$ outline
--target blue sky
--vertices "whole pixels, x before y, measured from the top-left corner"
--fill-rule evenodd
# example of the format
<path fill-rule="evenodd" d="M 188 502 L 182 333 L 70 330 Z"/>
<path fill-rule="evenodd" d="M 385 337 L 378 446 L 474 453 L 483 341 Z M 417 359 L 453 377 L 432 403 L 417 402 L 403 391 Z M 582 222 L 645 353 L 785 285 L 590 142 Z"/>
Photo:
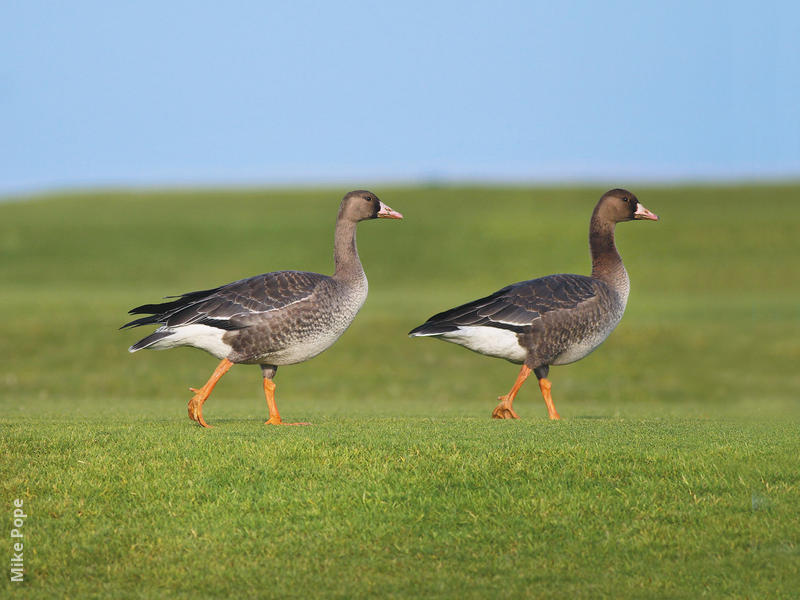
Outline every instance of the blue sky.
<path fill-rule="evenodd" d="M 800 4 L 793 2 L 495 2 L 224 2 L 136 2 L 5 2 L 0 11 L 0 194 L 63 188 L 120 185 L 162 185 L 335 183 L 352 186 L 378 181 L 463 180 L 478 181 L 601 181 L 618 184 L 633 180 L 800 178 Z"/>

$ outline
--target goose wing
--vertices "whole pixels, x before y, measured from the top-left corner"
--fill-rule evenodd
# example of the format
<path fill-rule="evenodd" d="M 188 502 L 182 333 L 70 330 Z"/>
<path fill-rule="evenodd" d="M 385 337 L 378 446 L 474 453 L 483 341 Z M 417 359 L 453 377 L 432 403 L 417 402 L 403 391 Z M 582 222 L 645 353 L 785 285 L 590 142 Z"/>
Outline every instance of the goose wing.
<path fill-rule="evenodd" d="M 130 310 L 129 314 L 145 314 L 150 315 L 126 323 L 122 328 L 158 323 L 171 327 L 193 324 L 201 324 L 228 330 L 241 329 L 250 325 L 257 316 L 282 309 L 310 298 L 320 283 L 329 278 L 322 274 L 296 271 L 278 271 L 243 279 L 217 288 L 184 294 L 169 302 L 143 305 Z"/>
<path fill-rule="evenodd" d="M 412 336 L 436 335 L 453 331 L 464 326 L 486 326 L 521 332 L 532 326 L 534 322 L 549 312 L 574 308 L 587 301 L 594 299 L 598 293 L 596 281 L 589 277 L 569 274 L 558 274 L 513 284 L 503 288 L 490 295 L 434 315 L 423 324 L 408 333 Z"/>

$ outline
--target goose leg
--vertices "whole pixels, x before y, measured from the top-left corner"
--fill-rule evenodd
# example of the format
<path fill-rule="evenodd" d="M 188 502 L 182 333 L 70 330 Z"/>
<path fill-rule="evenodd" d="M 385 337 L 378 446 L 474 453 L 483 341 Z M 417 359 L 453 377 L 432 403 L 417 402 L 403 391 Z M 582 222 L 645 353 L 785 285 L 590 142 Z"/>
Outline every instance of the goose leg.
<path fill-rule="evenodd" d="M 525 365 L 523 365 L 513 386 L 509 393 L 506 395 L 498 397 L 499 403 L 492 413 L 492 418 L 499 419 L 518 419 L 519 417 L 512 407 L 514 399 L 522 385 L 531 372 L 531 369 Z"/>
<path fill-rule="evenodd" d="M 549 370 L 548 366 L 538 368 L 534 371 L 539 381 L 539 386 L 548 411 L 548 415 L 551 420 L 560 420 L 560 416 L 556 410 L 551 395 L 551 384 L 547 377 Z"/>
<path fill-rule="evenodd" d="M 226 358 L 221 361 L 204 386 L 200 389 L 190 388 L 195 394 L 188 404 L 188 413 L 191 420 L 198 422 L 202 427 L 210 428 L 211 426 L 206 423 L 202 414 L 202 407 L 204 403 L 210 395 L 214 387 L 220 378 L 235 364 Z"/>
<path fill-rule="evenodd" d="M 269 417 L 265 424 L 270 425 L 310 425 L 310 423 L 303 422 L 293 423 L 284 423 L 280 416 L 275 399 L 275 393 L 276 385 L 273 380 L 273 378 L 277 370 L 277 366 L 269 365 L 261 365 L 263 376 L 263 385 L 269 413 Z"/>

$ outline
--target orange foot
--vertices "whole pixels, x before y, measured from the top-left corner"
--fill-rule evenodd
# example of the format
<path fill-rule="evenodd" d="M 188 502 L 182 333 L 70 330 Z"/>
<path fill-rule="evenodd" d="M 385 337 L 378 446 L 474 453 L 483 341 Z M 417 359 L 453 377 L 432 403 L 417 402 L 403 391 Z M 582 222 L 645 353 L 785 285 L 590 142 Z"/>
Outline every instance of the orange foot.
<path fill-rule="evenodd" d="M 508 396 L 501 396 L 497 398 L 500 402 L 496 408 L 492 411 L 492 418 L 497 419 L 518 419 L 520 418 L 513 409 L 510 402 L 508 400 Z"/>
<path fill-rule="evenodd" d="M 272 416 L 264 423 L 267 425 L 275 425 L 298 426 L 305 426 L 312 424 L 307 422 L 285 423 L 281 421 L 283 420 L 278 416 Z"/>
<path fill-rule="evenodd" d="M 211 428 L 212 426 L 206 423 L 202 414 L 202 406 L 207 396 L 202 389 L 190 388 L 195 394 L 189 402 L 188 405 L 188 412 L 189 418 L 206 428 Z"/>

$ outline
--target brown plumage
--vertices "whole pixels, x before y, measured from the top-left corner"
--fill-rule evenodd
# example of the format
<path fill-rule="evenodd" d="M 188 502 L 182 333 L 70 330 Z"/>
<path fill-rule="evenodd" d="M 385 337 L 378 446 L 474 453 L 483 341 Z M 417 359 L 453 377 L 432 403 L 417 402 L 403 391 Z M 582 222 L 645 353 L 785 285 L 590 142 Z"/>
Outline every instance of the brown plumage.
<path fill-rule="evenodd" d="M 279 366 L 298 363 L 312 358 L 332 345 L 349 326 L 366 299 L 368 284 L 356 248 L 356 226 L 359 221 L 377 218 L 401 219 L 401 215 L 382 203 L 375 194 L 364 190 L 349 192 L 342 200 L 336 223 L 334 250 L 335 271 L 332 276 L 296 271 L 281 271 L 262 274 L 208 290 L 187 293 L 170 302 L 143 305 L 132 309 L 129 313 L 150 315 L 128 322 L 122 328 L 151 324 L 161 325 L 156 331 L 131 346 L 130 352 L 146 349 L 166 349 L 181 346 L 193 346 L 207 351 L 222 361 L 204 387 L 197 390 L 189 405 L 189 417 L 208 428 L 202 416 L 202 406 L 219 378 L 235 363 L 257 364 L 261 366 L 269 412 L 268 424 L 282 424 L 274 398 L 275 385 L 272 380 Z"/>
<path fill-rule="evenodd" d="M 632 193 L 622 189 L 613 189 L 603 195 L 594 210 L 590 223 L 590 247 L 592 259 L 592 276 L 557 274 L 509 285 L 488 296 L 435 315 L 410 332 L 409 336 L 430 336 L 461 345 L 479 353 L 505 359 L 523 366 L 509 394 L 499 397 L 500 403 L 493 412 L 493 418 L 519 418 L 512 406 L 515 395 L 532 370 L 536 374 L 551 419 L 559 419 L 550 394 L 551 385 L 547 377 L 551 365 L 569 364 L 586 356 L 604 341 L 622 318 L 628 298 L 629 280 L 614 241 L 615 223 L 638 219 L 658 220 L 657 216 L 641 205 Z"/>

